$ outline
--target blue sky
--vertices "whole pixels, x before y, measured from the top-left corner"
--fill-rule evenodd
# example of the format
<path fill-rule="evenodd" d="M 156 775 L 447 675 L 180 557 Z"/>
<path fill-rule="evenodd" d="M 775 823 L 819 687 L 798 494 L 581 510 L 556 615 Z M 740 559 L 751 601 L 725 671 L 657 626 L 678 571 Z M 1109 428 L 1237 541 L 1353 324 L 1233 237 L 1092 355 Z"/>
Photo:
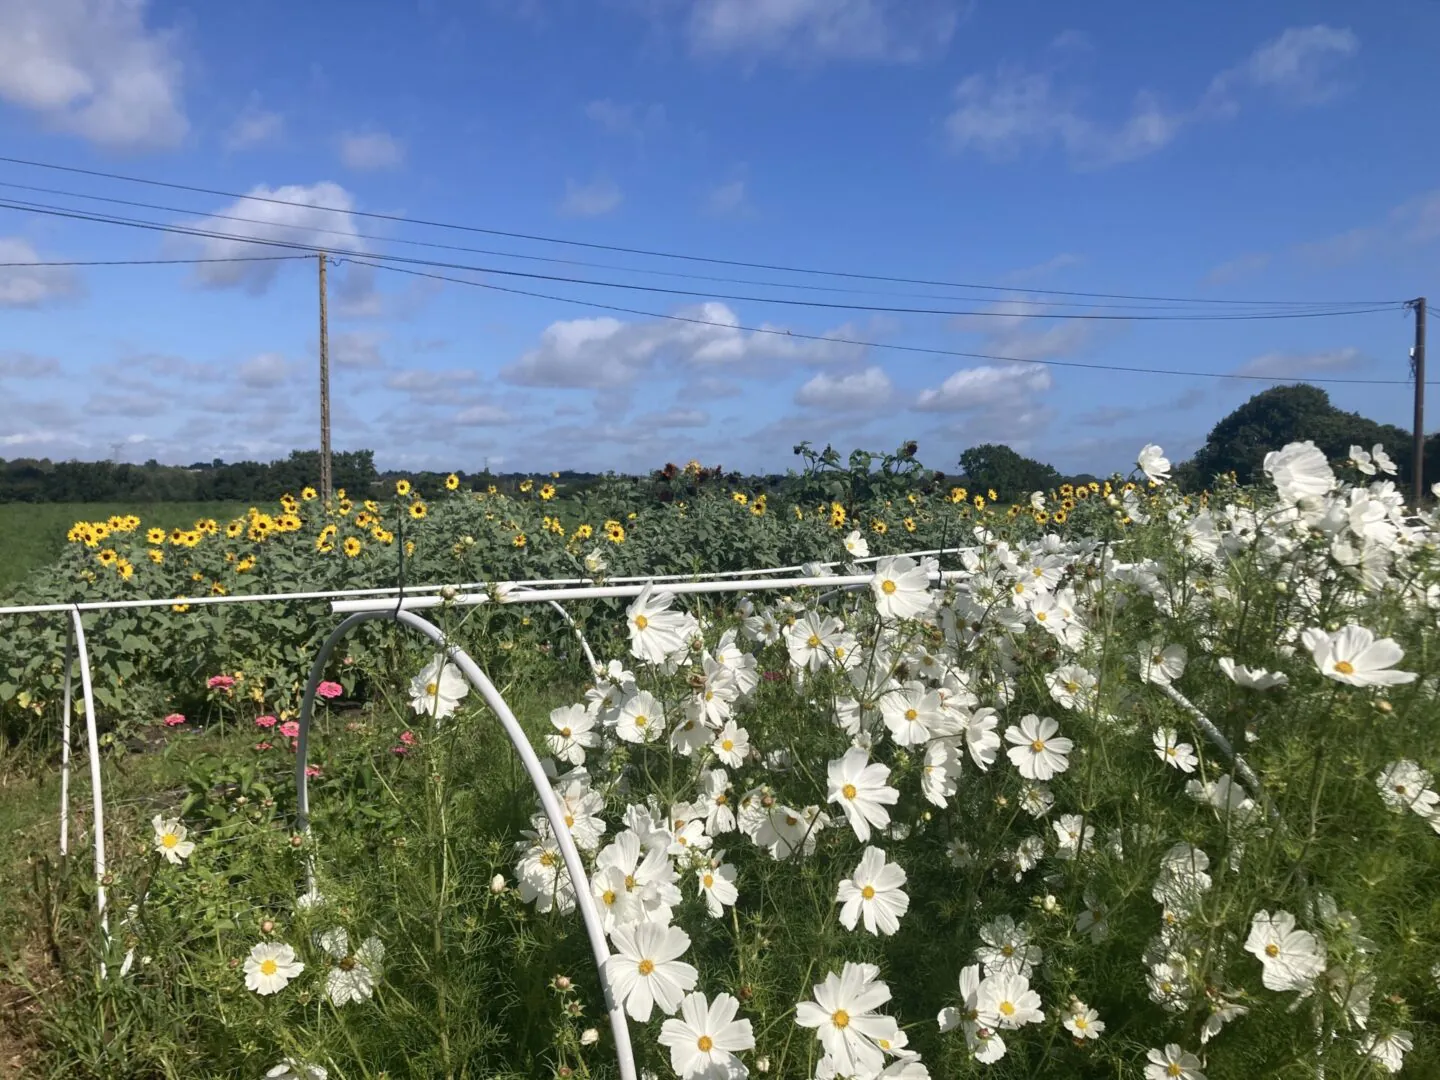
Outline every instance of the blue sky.
<path fill-rule="evenodd" d="M 741 469 L 786 469 L 800 440 L 884 449 L 914 437 L 927 464 L 947 469 L 970 444 L 1001 440 L 1069 471 L 1123 470 L 1148 440 L 1187 457 L 1219 418 L 1266 383 L 1112 372 L 901 352 L 895 345 L 1038 360 L 1292 378 L 1405 379 L 1412 323 L 1398 310 L 1333 318 L 1201 322 L 1065 320 L 1021 316 L 1136 311 L 1068 306 L 1049 290 L 1273 301 L 1439 299 L 1440 204 L 1433 68 L 1440 4 L 1089 5 L 943 0 L 508 0 L 219 5 L 136 0 L 0 0 L 0 146 L 11 156 L 332 208 L 328 211 L 228 199 L 0 162 L 0 180 L 69 194 L 0 187 L 1 198 L 358 251 L 693 291 L 688 297 L 439 269 L 438 274 L 699 321 L 673 321 L 340 264 L 329 272 L 335 446 L 374 449 L 382 468 L 646 469 L 692 457 Z M 122 267 L 0 267 L 0 455 L 160 460 L 267 458 L 316 443 L 316 288 L 313 262 Z M 0 209 L 0 262 L 255 255 L 255 246 Z M 601 244 L 777 265 L 987 285 L 985 291 L 870 282 L 654 258 L 358 217 L 358 210 Z M 1411 394 L 1405 385 L 1331 386 L 1335 403 L 1408 427 Z M 896 314 L 721 299 L 714 294 L 970 311 L 968 316 Z M 748 332 L 739 326 L 874 343 L 870 346 Z M 503 255 L 425 249 L 400 240 L 470 246 Z M 87 201 L 82 194 L 137 200 L 169 211 Z"/>

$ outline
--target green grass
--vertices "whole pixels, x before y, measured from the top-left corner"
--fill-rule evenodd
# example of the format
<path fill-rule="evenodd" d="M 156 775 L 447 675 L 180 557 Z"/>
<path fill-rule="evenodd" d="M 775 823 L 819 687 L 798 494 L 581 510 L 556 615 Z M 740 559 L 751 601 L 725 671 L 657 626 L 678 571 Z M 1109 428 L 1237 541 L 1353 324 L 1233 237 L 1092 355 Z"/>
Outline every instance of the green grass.
<path fill-rule="evenodd" d="M 100 503 L 19 503 L 0 506 L 0 590 L 8 591 L 31 571 L 55 560 L 64 548 L 68 530 L 77 521 L 104 520 L 113 515 L 137 514 L 144 527 L 155 525 L 166 528 L 191 525 L 197 519 L 211 517 L 222 520 L 242 513 L 246 506 L 236 503 L 180 503 L 134 504 L 104 502 Z"/>

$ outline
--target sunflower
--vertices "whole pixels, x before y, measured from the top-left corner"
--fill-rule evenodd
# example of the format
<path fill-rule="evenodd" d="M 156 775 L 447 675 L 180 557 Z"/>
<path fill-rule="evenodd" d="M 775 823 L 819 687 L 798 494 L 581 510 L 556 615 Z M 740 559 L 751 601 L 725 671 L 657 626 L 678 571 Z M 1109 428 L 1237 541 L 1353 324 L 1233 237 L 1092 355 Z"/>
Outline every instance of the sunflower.
<path fill-rule="evenodd" d="M 517 532 L 512 539 L 512 545 L 518 549 L 522 549 L 526 547 L 527 541 L 526 535 L 522 532 Z"/>
<path fill-rule="evenodd" d="M 743 506 L 748 504 L 748 496 L 742 492 L 734 492 L 731 496 L 732 500 L 736 503 Z"/>
<path fill-rule="evenodd" d="M 127 559 L 121 558 L 116 561 L 116 569 L 120 577 L 124 580 L 129 581 L 134 577 L 135 568 Z"/>
<path fill-rule="evenodd" d="M 1075 488 L 1074 493 L 1075 498 L 1082 501 L 1088 499 L 1090 492 L 1089 487 L 1081 485 Z"/>
<path fill-rule="evenodd" d="M 213 519 L 206 518 L 196 522 L 194 527 L 196 531 L 206 535 L 214 535 L 218 533 L 218 523 Z"/>
<path fill-rule="evenodd" d="M 828 508 L 831 527 L 835 529 L 841 528 L 845 525 L 847 518 L 847 514 L 844 506 L 837 502 L 832 502 Z"/>
<path fill-rule="evenodd" d="M 184 543 L 185 531 L 176 526 L 169 534 L 170 543 L 176 546 L 182 546 Z"/>
<path fill-rule="evenodd" d="M 1049 514 L 1045 511 L 1042 510 L 1034 512 L 1033 516 L 1036 523 L 1042 525 L 1047 524 L 1050 519 Z"/>
<path fill-rule="evenodd" d="M 410 517 L 415 520 L 424 520 L 428 513 L 427 505 L 420 501 L 415 501 L 410 505 L 409 510 Z"/>
<path fill-rule="evenodd" d="M 618 521 L 610 520 L 605 523 L 604 527 L 607 538 L 613 543 L 618 545 L 624 543 L 626 539 L 626 532 L 624 528 Z"/>
<path fill-rule="evenodd" d="M 310 486 L 307 486 L 302 489 L 301 496 L 302 500 L 307 501 L 314 501 L 318 496 L 316 489 Z"/>
<path fill-rule="evenodd" d="M 153 545 L 160 545 L 165 543 L 167 536 L 165 530 L 157 527 L 152 527 L 147 532 L 146 536 L 147 542 Z"/>
<path fill-rule="evenodd" d="M 888 526 L 886 522 L 878 518 L 872 518 L 870 521 L 870 529 L 877 534 L 882 535 L 888 533 Z"/>
<path fill-rule="evenodd" d="M 593 526 L 587 523 L 584 523 L 576 527 L 574 535 L 577 540 L 588 540 L 593 536 L 594 532 Z"/>
<path fill-rule="evenodd" d="M 218 596 L 227 595 L 227 588 L 218 581 L 216 581 L 211 583 L 210 591 L 211 595 Z"/>
<path fill-rule="evenodd" d="M 238 561 L 235 568 L 238 573 L 244 573 L 248 572 L 254 568 L 256 564 L 256 558 L 252 555 L 247 555 Z"/>
<path fill-rule="evenodd" d="M 414 555 L 416 548 L 415 542 L 412 540 L 406 540 L 404 546 L 405 556 L 408 558 Z"/>
<path fill-rule="evenodd" d="M 989 501 L 993 503 L 998 500 L 998 495 L 994 488 L 990 488 L 987 492 Z"/>
<path fill-rule="evenodd" d="M 379 542 L 386 545 L 393 543 L 394 539 L 394 534 L 388 530 L 378 526 L 372 529 L 372 536 Z"/>
<path fill-rule="evenodd" d="M 363 547 L 362 542 L 357 538 L 352 536 L 346 538 L 343 543 L 342 548 L 344 555 L 349 558 L 356 558 L 361 552 Z"/>
<path fill-rule="evenodd" d="M 373 500 L 367 499 L 362 503 L 364 510 L 372 514 L 377 514 L 379 511 L 378 503 Z"/>
<path fill-rule="evenodd" d="M 950 492 L 950 501 L 955 504 L 962 504 L 966 502 L 968 497 L 968 492 L 966 488 L 962 487 L 953 487 Z"/>
<path fill-rule="evenodd" d="M 337 501 L 336 512 L 342 517 L 348 515 L 353 508 L 353 503 L 349 500 L 342 497 Z"/>
<path fill-rule="evenodd" d="M 444 482 L 445 489 L 449 491 L 457 491 L 460 485 L 460 479 L 457 474 L 451 473 L 446 478 Z"/>
<path fill-rule="evenodd" d="M 369 528 L 372 524 L 376 523 L 376 518 L 368 512 L 363 511 L 355 516 L 355 523 L 357 527 L 364 528 Z"/>
<path fill-rule="evenodd" d="M 983 510 L 986 504 L 986 500 L 984 496 L 978 494 L 973 497 L 973 504 L 977 510 Z"/>
<path fill-rule="evenodd" d="M 802 509 L 798 505 L 793 507 L 794 514 L 797 521 L 803 520 L 804 515 Z"/>
<path fill-rule="evenodd" d="M 1067 512 L 1074 509 L 1076 505 L 1076 499 L 1069 497 L 1067 497 L 1061 500 L 1061 506 L 1062 510 Z"/>
<path fill-rule="evenodd" d="M 244 519 L 236 519 L 227 524 L 226 529 L 226 537 L 233 539 L 238 538 L 246 528 L 246 523 Z"/>
<path fill-rule="evenodd" d="M 539 496 L 543 501 L 548 501 L 554 498 L 556 493 L 556 488 L 554 484 L 550 483 L 545 483 L 539 490 Z"/>
<path fill-rule="evenodd" d="M 176 603 L 172 605 L 172 611 L 178 613 L 188 612 L 190 609 L 190 605 L 185 603 Z"/>
<path fill-rule="evenodd" d="M 412 487 L 411 482 L 407 479 L 401 479 L 396 481 L 395 488 L 396 494 L 402 497 L 407 496 L 411 493 Z"/>
<path fill-rule="evenodd" d="M 1061 509 L 1055 511 L 1052 517 L 1052 521 L 1056 524 L 1064 524 L 1068 518 L 1067 510 Z"/>
<path fill-rule="evenodd" d="M 1067 498 L 1073 495 L 1075 492 L 1074 486 L 1069 483 L 1063 483 L 1059 489 L 1059 493 L 1062 497 Z"/>
<path fill-rule="evenodd" d="M 96 556 L 101 565 L 107 566 L 111 566 L 115 564 L 120 556 L 112 549 L 104 549 Z"/>
<path fill-rule="evenodd" d="M 917 529 L 917 525 L 913 517 L 906 516 L 903 520 L 902 524 L 906 531 L 913 534 Z"/>
<path fill-rule="evenodd" d="M 147 550 L 147 555 L 151 562 L 156 565 L 163 564 L 165 558 L 164 551 L 153 548 Z"/>

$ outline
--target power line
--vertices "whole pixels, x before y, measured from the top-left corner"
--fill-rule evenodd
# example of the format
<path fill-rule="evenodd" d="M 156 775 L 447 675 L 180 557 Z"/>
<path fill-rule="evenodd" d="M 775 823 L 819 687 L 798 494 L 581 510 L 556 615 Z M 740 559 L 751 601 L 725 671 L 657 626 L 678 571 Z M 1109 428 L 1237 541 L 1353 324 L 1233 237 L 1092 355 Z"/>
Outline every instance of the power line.
<path fill-rule="evenodd" d="M 362 259 L 349 258 L 336 260 L 404 274 L 460 284 L 517 295 L 644 317 L 720 328 L 728 330 L 795 338 L 802 340 L 930 355 L 1057 367 L 1139 374 L 1150 374 L 1265 382 L 1278 384 L 1296 382 L 1331 385 L 1411 385 L 1412 380 L 1374 380 L 1294 377 L 1280 378 L 1257 375 L 1133 367 L 1072 361 L 1049 360 L 868 341 L 834 336 L 810 334 L 767 327 L 753 327 L 682 315 L 666 314 L 575 298 L 552 295 L 385 264 L 366 262 Z"/>
<path fill-rule="evenodd" d="M 241 200 L 345 214 L 372 219 L 530 241 L 642 256 L 788 273 L 948 288 L 963 288 L 993 292 L 1013 292 L 1013 287 L 808 268 L 661 251 L 561 238 L 381 213 L 284 200 L 266 196 L 248 195 L 210 188 L 0 155 L 0 162 L 213 196 L 233 200 Z M 1034 288 L 1027 291 L 1045 295 L 1155 302 L 1273 306 L 1273 301 L 1157 296 Z M 1365 301 L 1379 304 L 1387 301 Z M 1363 303 L 1347 301 L 1334 303 Z"/>
<path fill-rule="evenodd" d="M 0 262 L 0 268 L 22 268 L 27 267 L 46 268 L 155 265 L 180 265 L 222 263 L 263 262 L 307 260 L 312 256 L 304 254 L 291 255 L 217 257 L 209 258 L 136 259 L 104 260 L 80 260 Z"/>
<path fill-rule="evenodd" d="M 381 242 L 596 269 L 723 283 L 809 291 L 895 296 L 926 299 L 981 299 L 933 293 L 896 292 L 806 283 L 779 282 L 688 273 L 490 249 L 400 237 L 388 237 L 342 229 L 264 220 L 232 214 L 205 211 L 0 180 L 0 187 L 190 216 Z M 1153 304 L 1100 304 L 1082 301 L 1038 300 L 1008 296 L 1002 303 L 1015 306 L 1038 307 L 1056 306 L 1119 309 L 1166 310 Z M 1346 305 L 1329 302 L 1293 301 L 1274 301 L 1273 306 L 1281 311 Z M 302 204 L 285 203 L 294 207 Z"/>
<path fill-rule="evenodd" d="M 1076 320 L 1085 321 L 1259 321 L 1281 319 L 1302 319 L 1375 313 L 1400 308 L 1398 301 L 1342 309 L 1208 314 L 1115 314 L 1088 312 L 1055 312 L 1035 313 L 855 304 L 825 301 L 729 294 L 545 274 L 327 247 L 327 251 L 337 255 L 508 277 L 692 298 L 855 312 L 984 318 Z M 0 201 L 1 208 L 99 223 L 138 227 L 167 233 L 316 252 L 322 249 L 309 244 L 211 231 L 18 200 Z"/>

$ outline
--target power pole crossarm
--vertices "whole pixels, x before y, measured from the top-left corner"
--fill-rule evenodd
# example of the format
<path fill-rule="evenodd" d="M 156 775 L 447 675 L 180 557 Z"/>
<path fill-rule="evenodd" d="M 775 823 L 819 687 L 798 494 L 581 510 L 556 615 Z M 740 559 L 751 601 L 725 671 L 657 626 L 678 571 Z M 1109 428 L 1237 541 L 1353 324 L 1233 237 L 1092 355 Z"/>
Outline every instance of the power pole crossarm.
<path fill-rule="evenodd" d="M 1415 314 L 1414 346 L 1411 353 L 1414 384 L 1413 453 L 1412 465 L 1413 479 L 1413 500 L 1417 509 L 1421 504 L 1424 492 L 1424 446 L 1425 438 L 1424 415 L 1425 360 L 1427 303 L 1426 297 L 1419 297 L 1409 303 Z"/>
<path fill-rule="evenodd" d="M 326 273 L 327 260 L 325 252 L 318 252 L 319 274 L 319 352 L 320 386 L 320 481 L 322 499 L 328 502 L 333 497 L 333 486 L 330 432 L 330 398 L 328 352 L 327 300 Z"/>

